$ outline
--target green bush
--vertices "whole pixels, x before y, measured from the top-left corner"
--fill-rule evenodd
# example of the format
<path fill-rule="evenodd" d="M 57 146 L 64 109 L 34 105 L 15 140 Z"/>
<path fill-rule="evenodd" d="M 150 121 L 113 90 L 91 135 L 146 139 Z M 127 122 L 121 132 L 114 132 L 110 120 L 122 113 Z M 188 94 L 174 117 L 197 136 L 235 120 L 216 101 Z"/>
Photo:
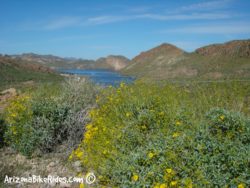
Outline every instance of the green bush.
<path fill-rule="evenodd" d="M 207 114 L 207 118 L 209 121 L 209 133 L 214 136 L 218 137 L 221 139 L 228 139 L 228 138 L 233 140 L 235 139 L 239 139 L 245 143 L 249 143 L 248 136 L 249 130 L 250 128 L 245 119 L 239 112 L 232 112 L 224 110 L 225 109 L 215 108 L 217 109 L 213 109 Z"/>
<path fill-rule="evenodd" d="M 83 141 L 70 157 L 70 160 L 80 160 L 86 172 L 92 171 L 97 175 L 98 179 L 96 186 L 121 187 L 215 187 L 240 187 L 250 185 L 249 178 L 249 162 L 248 157 L 250 153 L 249 138 L 249 120 L 240 113 L 230 112 L 221 108 L 237 110 L 240 108 L 234 103 L 241 104 L 247 92 L 240 87 L 236 94 L 231 87 L 222 85 L 192 89 L 195 86 L 161 85 L 137 83 L 130 86 L 122 85 L 118 88 L 110 88 L 103 92 L 97 99 L 99 106 L 90 112 L 91 121 L 86 127 Z M 223 136 L 225 128 L 227 136 Z M 217 105 L 219 109 L 213 109 Z M 229 136 L 233 133 L 233 137 Z"/>
<path fill-rule="evenodd" d="M 66 144 L 67 149 L 71 150 L 81 141 L 84 129 L 84 126 L 88 120 L 87 115 L 87 109 L 93 106 L 95 102 L 95 97 L 96 89 L 90 82 L 80 82 L 72 80 L 62 85 L 43 85 L 28 96 L 26 95 L 15 97 L 5 111 L 5 117 L 7 124 L 7 130 L 5 136 L 6 140 L 11 146 L 25 155 L 30 156 L 34 151 L 39 150 L 43 152 L 49 152 L 54 151 L 59 144 Z"/>
<path fill-rule="evenodd" d="M 249 166 L 250 144 L 250 121 L 239 112 L 235 112 L 224 110 L 226 109 L 215 108 L 208 112 L 203 126 L 201 126 L 202 128 L 196 135 L 194 140 L 196 147 L 195 146 L 196 155 L 200 157 L 201 161 L 205 161 L 200 164 L 199 169 L 206 175 L 206 179 L 211 179 L 213 187 L 221 187 L 226 185 L 233 186 L 239 184 L 243 181 L 246 185 L 250 185 L 249 176 Z"/>

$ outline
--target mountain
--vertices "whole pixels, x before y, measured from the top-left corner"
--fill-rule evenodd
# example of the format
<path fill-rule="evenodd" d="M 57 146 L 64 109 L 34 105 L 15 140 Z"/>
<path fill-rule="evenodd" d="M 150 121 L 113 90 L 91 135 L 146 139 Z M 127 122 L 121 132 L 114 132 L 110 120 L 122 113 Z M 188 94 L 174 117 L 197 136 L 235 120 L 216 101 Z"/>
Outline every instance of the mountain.
<path fill-rule="evenodd" d="M 100 67 L 105 64 L 107 69 L 111 69 L 117 71 L 122 69 L 128 65 L 130 61 L 129 59 L 123 56 L 117 56 L 112 55 L 108 56 L 104 58 L 99 58 L 96 62 Z"/>
<path fill-rule="evenodd" d="M 238 57 L 242 57 L 249 58 L 250 56 L 250 40 L 233 40 L 235 41 L 230 41 L 223 44 L 215 44 L 199 48 L 196 50 L 195 51 L 195 52 L 204 56 L 218 56 L 216 57 L 223 56 Z"/>
<path fill-rule="evenodd" d="M 57 56 L 49 55 L 40 55 L 32 53 L 26 53 L 28 54 L 16 55 L 10 56 L 14 59 L 21 59 L 22 61 L 33 62 L 38 63 L 42 65 L 47 66 L 53 69 L 104 69 L 115 70 L 115 71 L 119 70 L 123 68 L 128 64 L 130 60 L 123 56 L 113 56 L 111 55 L 107 57 L 103 58 L 101 58 L 95 61 L 93 60 L 82 59 L 70 58 L 62 58 Z"/>
<path fill-rule="evenodd" d="M 132 59 L 130 64 L 121 71 L 123 74 L 132 75 L 137 77 L 146 79 L 165 80 L 201 79 L 207 80 L 220 79 L 245 79 L 250 78 L 250 40 L 239 40 L 237 41 L 232 41 L 222 44 L 215 44 L 199 48 L 193 52 L 188 53 L 171 44 L 163 44 L 148 51 L 144 52 Z"/>
<path fill-rule="evenodd" d="M 148 51 L 140 53 L 140 54 L 132 59 L 130 64 L 123 69 L 122 71 L 123 73 L 127 73 L 138 76 L 142 76 L 146 74 L 152 74 L 153 72 L 158 73 L 162 71 L 161 69 L 174 63 L 182 58 L 186 52 L 180 49 L 173 45 L 165 43 L 162 44 Z"/>
<path fill-rule="evenodd" d="M 34 63 L 27 61 L 22 60 L 18 58 L 13 59 L 13 57 L 0 55 L 0 89 L 29 81 L 39 82 L 50 81 L 55 81 L 60 80 L 62 79 L 60 75 L 56 74 L 53 70 L 38 63 Z"/>
<path fill-rule="evenodd" d="M 183 54 L 184 52 L 183 50 L 178 48 L 172 44 L 164 43 L 159 46 L 152 49 L 146 52 L 143 52 L 134 58 L 133 61 L 137 62 L 148 61 L 150 61 L 149 62 L 153 60 L 160 55 L 162 55 L 163 56 L 159 59 L 168 59 L 174 57 L 176 57 Z"/>

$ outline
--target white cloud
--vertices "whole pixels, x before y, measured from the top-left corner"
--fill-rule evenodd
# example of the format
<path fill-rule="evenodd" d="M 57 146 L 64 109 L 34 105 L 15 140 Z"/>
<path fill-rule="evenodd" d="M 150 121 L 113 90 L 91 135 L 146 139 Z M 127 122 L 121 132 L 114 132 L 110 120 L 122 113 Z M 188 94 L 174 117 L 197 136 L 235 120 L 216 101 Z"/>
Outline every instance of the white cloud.
<path fill-rule="evenodd" d="M 156 14 L 146 14 L 138 15 L 135 17 L 140 18 L 146 19 L 159 20 L 163 20 L 161 21 L 168 20 L 205 20 L 222 19 L 226 19 L 231 17 L 233 15 L 230 15 L 226 13 L 195 13 L 191 14 L 174 14 L 170 15 Z"/>
<path fill-rule="evenodd" d="M 104 24 L 118 22 L 127 20 L 131 20 L 132 17 L 128 16 L 96 16 L 98 17 L 93 17 L 89 18 L 83 22 L 83 25 L 93 25 Z"/>
<path fill-rule="evenodd" d="M 189 5 L 185 6 L 179 8 L 178 11 L 194 11 L 203 10 L 201 11 L 208 10 L 212 10 L 219 9 L 227 7 L 232 0 L 215 0 L 213 1 L 206 1 L 199 3 Z"/>
<path fill-rule="evenodd" d="M 76 26 L 81 23 L 81 19 L 78 17 L 63 17 L 59 18 L 55 20 L 50 21 L 43 26 L 42 28 L 46 30 L 52 30 L 64 28 L 69 27 Z"/>
<path fill-rule="evenodd" d="M 196 25 L 178 28 L 174 29 L 170 29 L 162 31 L 160 32 L 163 33 L 184 33 L 203 34 L 221 34 L 225 35 L 232 34 L 250 34 L 250 23 L 227 23 L 229 24 L 224 23 L 222 24 L 218 24 L 200 25 Z"/>
<path fill-rule="evenodd" d="M 222 19 L 226 19 L 231 18 L 232 15 L 225 13 L 195 13 L 193 14 L 174 14 L 170 15 L 162 14 L 140 14 L 128 16 L 100 16 L 89 18 L 85 21 L 84 20 L 83 25 L 93 25 L 106 24 L 110 23 L 121 22 L 131 20 L 143 20 L 141 19 L 148 20 L 164 21 L 179 20 L 207 20 Z"/>
<path fill-rule="evenodd" d="M 42 21 L 34 23 L 23 24 L 23 28 L 26 30 L 55 30 L 72 27 L 80 27 L 85 26 L 98 25 L 114 23 L 127 21 L 138 20 L 147 20 L 164 21 L 187 20 L 209 20 L 228 19 L 234 17 L 235 17 L 235 15 L 227 13 L 228 12 L 222 12 L 216 11 L 218 12 L 214 12 L 210 13 L 208 12 L 200 13 L 202 12 L 190 13 L 175 13 L 170 14 L 158 13 L 160 14 L 149 13 L 118 15 L 102 15 L 91 17 L 86 18 L 78 16 L 59 17 L 59 18 L 52 20 Z"/>

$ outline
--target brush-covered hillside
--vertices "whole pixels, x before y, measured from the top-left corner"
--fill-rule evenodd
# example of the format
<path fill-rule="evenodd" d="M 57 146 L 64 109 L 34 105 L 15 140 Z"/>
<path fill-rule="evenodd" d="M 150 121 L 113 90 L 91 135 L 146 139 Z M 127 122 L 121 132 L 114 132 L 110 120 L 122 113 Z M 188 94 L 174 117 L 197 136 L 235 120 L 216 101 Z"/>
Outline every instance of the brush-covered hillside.
<path fill-rule="evenodd" d="M 148 51 L 144 52 L 132 59 L 131 63 L 121 71 L 122 73 L 139 77 L 150 79 L 162 80 L 166 79 L 170 80 L 189 79 L 200 79 L 204 80 L 225 79 L 246 79 L 250 78 L 250 40 L 238 40 L 236 41 L 232 41 L 222 44 L 214 44 L 200 48 L 191 53 L 188 53 L 170 44 L 163 44 Z"/>
<path fill-rule="evenodd" d="M 50 69 L 37 63 L 33 63 L 19 59 L 14 59 L 8 56 L 0 56 L 0 89 L 20 84 L 20 83 L 24 83 L 28 81 L 38 82 L 57 81 L 62 79 L 62 77 Z"/>

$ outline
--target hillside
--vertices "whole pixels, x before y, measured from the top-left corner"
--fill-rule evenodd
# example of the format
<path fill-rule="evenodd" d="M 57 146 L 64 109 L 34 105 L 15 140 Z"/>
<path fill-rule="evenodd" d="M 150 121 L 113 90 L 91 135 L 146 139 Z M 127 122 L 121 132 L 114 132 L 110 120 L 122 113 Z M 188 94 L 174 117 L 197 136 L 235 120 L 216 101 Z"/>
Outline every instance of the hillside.
<path fill-rule="evenodd" d="M 241 41 L 231 41 L 224 44 L 216 44 L 203 47 L 198 49 L 191 53 L 188 53 L 170 44 L 164 44 L 145 52 L 144 52 L 132 59 L 131 64 L 122 70 L 122 73 L 139 77 L 150 79 L 162 80 L 165 79 L 171 80 L 188 79 L 201 79 L 205 80 L 222 79 L 245 79 L 250 78 L 250 40 L 243 40 Z"/>
<path fill-rule="evenodd" d="M 250 56 L 250 40 L 233 40 L 235 41 L 230 41 L 226 43 L 222 44 L 215 44 L 199 48 L 196 50 L 195 51 L 195 52 L 204 56 L 215 56 L 219 57 L 223 56 L 236 57 L 242 57 L 249 58 Z"/>
<path fill-rule="evenodd" d="M 53 69 L 104 69 L 115 70 L 119 70 L 123 68 L 129 63 L 129 59 L 123 56 L 115 56 L 111 55 L 107 57 L 100 58 L 97 60 L 80 59 L 74 58 L 64 58 L 56 56 L 50 55 L 40 55 L 32 53 L 27 53 L 29 54 L 15 55 L 11 57 L 14 59 L 20 59 L 23 61 L 31 62 L 35 62 L 45 66 L 47 66 Z"/>
<path fill-rule="evenodd" d="M 62 78 L 49 68 L 46 67 L 39 64 L 29 62 L 19 59 L 14 59 L 8 56 L 0 56 L 0 89 L 29 81 L 39 82 L 50 81 L 54 81 L 61 80 Z"/>

